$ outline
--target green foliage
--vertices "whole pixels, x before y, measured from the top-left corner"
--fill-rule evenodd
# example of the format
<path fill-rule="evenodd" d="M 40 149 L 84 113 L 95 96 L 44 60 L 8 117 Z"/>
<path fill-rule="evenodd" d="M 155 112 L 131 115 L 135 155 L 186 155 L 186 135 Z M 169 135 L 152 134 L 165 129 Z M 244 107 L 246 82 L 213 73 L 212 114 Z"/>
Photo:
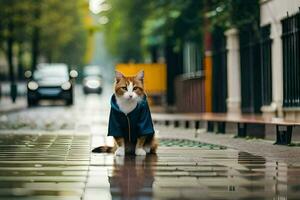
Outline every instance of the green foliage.
<path fill-rule="evenodd" d="M 107 3 L 111 5 L 112 9 L 107 12 L 103 12 L 99 15 L 106 15 L 109 20 L 108 24 L 103 26 L 107 44 L 111 53 L 124 62 L 131 60 L 139 61 L 143 60 L 143 52 L 152 49 L 163 48 L 167 44 L 173 46 L 174 52 L 179 52 L 186 41 L 197 43 L 201 48 L 203 39 L 204 27 L 209 24 L 210 32 L 217 28 L 219 30 L 225 30 L 231 27 L 240 28 L 247 24 L 252 24 L 256 27 L 259 23 L 259 0 L 167 0 L 144 1 L 140 0 L 107 0 Z M 206 25 L 205 20 L 209 22 Z"/>
<path fill-rule="evenodd" d="M 83 0 L 70 1 L 52 0 L 44 0 L 44 2 L 39 1 L 40 7 L 40 16 L 37 23 L 41 31 L 40 50 L 41 53 L 46 56 L 49 61 L 54 62 L 63 62 L 67 63 L 71 65 L 78 65 L 83 64 L 83 61 L 86 44 L 86 40 L 87 34 L 82 21 L 83 14 L 81 11 L 81 5 L 83 4 Z"/>
<path fill-rule="evenodd" d="M 186 0 L 174 0 L 170 1 L 166 0 L 147 1 L 135 0 L 130 1 L 109 0 L 107 1 L 111 6 L 112 8 L 109 12 L 105 13 L 109 19 L 109 23 L 104 28 L 105 35 L 108 46 L 111 53 L 119 58 L 123 63 L 132 60 L 139 61 L 143 60 L 143 56 L 142 52 L 144 52 L 152 47 L 163 47 L 167 41 L 172 43 L 175 49 L 180 49 L 184 41 L 193 41 L 201 43 L 203 11 L 203 5 L 202 1 Z"/>
<path fill-rule="evenodd" d="M 145 6 L 145 2 L 140 0 L 123 1 L 117 0 L 108 0 L 107 2 L 111 5 L 112 9 L 106 13 L 109 20 L 108 24 L 106 24 L 104 30 L 106 37 L 106 42 L 109 49 L 111 53 L 119 58 L 119 60 L 126 62 L 134 60 L 135 61 L 140 62 L 142 57 L 141 54 L 142 50 L 141 45 L 142 34 L 141 31 L 143 23 L 147 13 Z"/>
<path fill-rule="evenodd" d="M 148 18 L 145 23 L 144 32 L 146 37 L 158 37 L 162 35 L 169 38 L 173 38 L 174 41 L 178 40 L 184 41 L 189 40 L 196 41 L 200 41 L 202 28 L 203 14 L 203 8 L 202 1 L 196 1 L 188 0 L 190 1 L 180 0 L 175 0 L 173 1 L 153 1 L 152 4 L 149 4 L 149 9 L 152 10 Z"/>
<path fill-rule="evenodd" d="M 259 25 L 259 0 L 211 0 L 208 6 L 208 11 L 205 16 L 210 19 L 212 29 L 216 28 L 214 27 L 225 29 L 232 27 L 240 28 L 247 24 Z"/>
<path fill-rule="evenodd" d="M 32 5 L 25 1 L 9 0 L 0 0 L 0 6 L 1 10 L 0 15 L 0 47 L 3 51 L 5 48 L 5 42 L 9 37 L 13 37 L 16 41 L 24 41 L 29 39 L 29 32 L 30 34 L 29 26 L 32 21 L 32 17 L 27 13 L 30 13 L 33 7 Z"/>
<path fill-rule="evenodd" d="M 82 4 L 88 3 L 84 0 L 63 1 L 59 0 L 0 0 L 0 5 L 1 9 L 0 16 L 0 50 L 6 51 L 7 47 L 6 42 L 8 38 L 13 38 L 14 45 L 18 45 L 20 50 L 22 45 L 24 51 L 23 54 L 32 51 L 32 42 L 34 35 L 34 31 L 38 29 L 38 55 L 45 57 L 48 62 L 65 62 L 68 64 L 82 64 L 83 60 L 86 43 L 86 33 L 84 25 L 82 21 Z M 19 53 L 15 51 L 15 56 Z"/>

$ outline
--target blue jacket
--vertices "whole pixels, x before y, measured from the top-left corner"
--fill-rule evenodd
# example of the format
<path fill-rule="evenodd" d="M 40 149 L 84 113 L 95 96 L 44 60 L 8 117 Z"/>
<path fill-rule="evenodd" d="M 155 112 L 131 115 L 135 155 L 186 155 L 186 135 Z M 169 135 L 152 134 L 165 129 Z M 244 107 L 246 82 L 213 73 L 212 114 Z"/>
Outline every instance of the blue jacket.
<path fill-rule="evenodd" d="M 120 110 L 117 104 L 115 94 L 111 98 L 111 107 L 109 119 L 108 136 L 120 137 L 124 137 L 128 141 L 136 143 L 138 137 L 143 136 L 153 136 L 154 130 L 151 115 L 147 101 L 146 96 L 139 102 L 135 109 L 126 115 Z"/>

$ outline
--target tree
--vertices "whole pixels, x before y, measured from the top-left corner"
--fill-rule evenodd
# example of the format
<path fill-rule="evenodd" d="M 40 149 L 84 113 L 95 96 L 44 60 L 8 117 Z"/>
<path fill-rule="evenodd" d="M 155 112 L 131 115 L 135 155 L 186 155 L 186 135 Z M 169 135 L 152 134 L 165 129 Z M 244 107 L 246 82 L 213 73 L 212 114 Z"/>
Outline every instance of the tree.
<path fill-rule="evenodd" d="M 49 61 L 62 62 L 66 61 L 70 64 L 82 64 L 86 40 L 86 31 L 82 21 L 82 4 L 86 3 L 85 0 L 66 1 L 54 0 L 28 0 L 24 1 L 12 0 L 0 0 L 1 11 L 0 16 L 1 17 L 0 24 L 0 49 L 8 56 L 6 56 L 11 69 L 13 69 L 13 63 L 11 61 L 15 53 L 19 62 L 18 64 L 20 69 L 24 65 L 22 62 L 22 56 L 25 51 L 31 50 L 32 58 L 31 56 L 32 68 L 34 70 L 39 57 L 43 56 Z M 13 50 L 15 45 L 17 50 Z"/>
<path fill-rule="evenodd" d="M 82 61 L 84 53 L 86 40 L 86 31 L 81 20 L 82 16 L 80 12 L 81 7 L 80 7 L 84 0 L 69 1 L 51 0 L 44 0 L 45 2 L 41 4 L 39 17 L 38 26 L 40 32 L 39 51 L 41 54 L 45 56 L 48 62 L 65 62 L 69 64 L 82 64 Z"/>
<path fill-rule="evenodd" d="M 7 1 L 1 0 L 0 3 L 1 10 L 0 19 L 1 17 L 0 25 L 1 29 L 0 30 L 0 50 L 2 50 L 6 56 L 7 61 L 9 69 L 9 77 L 11 84 L 11 96 L 13 101 L 15 101 L 17 93 L 16 89 L 15 78 L 15 68 L 13 60 L 14 56 L 14 47 L 19 44 L 19 55 L 21 58 L 22 52 L 22 45 L 26 37 L 26 31 L 25 24 L 30 20 L 24 13 L 28 12 L 30 7 L 24 2 L 20 2 L 16 0 Z M 21 65 L 20 67 L 22 67 L 22 63 Z"/>
<path fill-rule="evenodd" d="M 223 30 L 233 27 L 240 28 L 247 24 L 255 24 L 255 25 L 259 24 L 259 0 L 210 0 L 208 6 L 208 11 L 205 16 L 210 19 L 212 27 L 210 28 L 214 29 L 214 27 L 225 29 Z"/>
<path fill-rule="evenodd" d="M 14 58 L 17 58 L 18 64 L 18 78 L 23 77 L 24 66 L 23 55 L 31 50 L 31 65 L 33 71 L 38 63 L 38 57 L 46 57 L 48 62 L 64 62 L 68 64 L 77 65 L 82 64 L 83 60 L 86 42 L 86 31 L 82 21 L 82 12 L 81 14 L 82 4 L 88 3 L 84 0 L 65 1 L 55 0 L 26 0 L 22 1 L 16 0 L 0 0 L 0 5 L 1 9 L 0 16 L 0 51 L 4 52 L 8 64 L 9 72 L 9 78 L 11 82 L 14 101 L 16 93 L 15 80 L 15 67 Z"/>
<path fill-rule="evenodd" d="M 112 0 L 106 1 L 111 5 L 112 9 L 106 12 L 109 22 L 105 26 L 104 32 L 106 37 L 107 45 L 109 49 L 112 54 L 119 58 L 120 61 L 125 62 L 133 61 L 140 62 L 142 61 L 142 53 L 143 51 L 141 42 L 142 40 L 142 34 L 141 32 L 144 20 L 147 14 L 146 5 L 144 1 L 138 0 L 126 1 Z"/>
<path fill-rule="evenodd" d="M 166 41 L 172 41 L 175 49 L 179 50 L 184 40 L 191 40 L 201 42 L 201 25 L 203 16 L 202 12 L 202 1 L 190 1 L 178 0 L 168 1 L 166 0 L 145 2 L 140 0 L 128 1 L 108 0 L 107 3 L 111 5 L 112 9 L 107 12 L 103 12 L 99 15 L 104 15 L 108 17 L 109 23 L 103 26 L 109 49 L 113 55 L 117 56 L 123 61 L 135 60 L 140 61 L 144 59 L 144 53 L 150 50 L 154 58 L 157 54 L 156 50 L 161 46 L 165 46 Z"/>

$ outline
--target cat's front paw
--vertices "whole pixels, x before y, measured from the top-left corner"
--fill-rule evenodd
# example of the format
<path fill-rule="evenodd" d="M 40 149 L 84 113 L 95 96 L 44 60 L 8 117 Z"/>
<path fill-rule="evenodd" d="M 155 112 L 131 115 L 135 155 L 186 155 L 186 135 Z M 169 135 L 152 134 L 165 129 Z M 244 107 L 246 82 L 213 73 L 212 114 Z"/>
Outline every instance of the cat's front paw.
<path fill-rule="evenodd" d="M 115 156 L 124 156 L 125 155 L 125 151 L 124 147 L 118 147 L 115 153 Z"/>
<path fill-rule="evenodd" d="M 144 149 L 148 155 L 151 151 L 151 147 L 149 146 L 145 146 Z"/>
<path fill-rule="evenodd" d="M 145 156 L 146 155 L 146 151 L 142 148 L 136 148 L 135 150 L 135 154 L 138 156 Z"/>

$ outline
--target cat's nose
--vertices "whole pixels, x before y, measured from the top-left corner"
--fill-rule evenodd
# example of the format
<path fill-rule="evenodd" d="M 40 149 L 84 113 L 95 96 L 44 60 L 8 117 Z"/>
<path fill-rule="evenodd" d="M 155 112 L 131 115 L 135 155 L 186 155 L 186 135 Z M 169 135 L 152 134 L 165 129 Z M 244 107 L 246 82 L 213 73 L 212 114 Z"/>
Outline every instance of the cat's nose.
<path fill-rule="evenodd" d="M 134 95 L 129 95 L 129 98 L 132 98 L 133 96 Z"/>

